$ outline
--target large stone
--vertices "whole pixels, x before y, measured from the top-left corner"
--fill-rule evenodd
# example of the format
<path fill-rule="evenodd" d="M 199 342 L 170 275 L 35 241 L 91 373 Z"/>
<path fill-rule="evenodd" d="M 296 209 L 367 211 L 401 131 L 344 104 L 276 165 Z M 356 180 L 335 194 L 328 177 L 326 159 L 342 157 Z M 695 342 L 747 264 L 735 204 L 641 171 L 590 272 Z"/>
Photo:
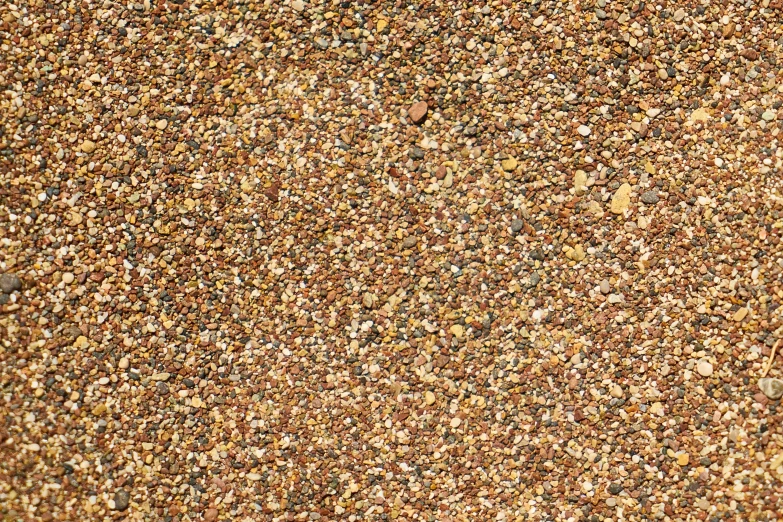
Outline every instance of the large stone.
<path fill-rule="evenodd" d="M 114 499 L 114 509 L 119 511 L 123 511 L 127 509 L 129 505 L 130 499 L 130 493 L 124 489 L 120 489 L 115 492 Z"/>
<path fill-rule="evenodd" d="M 761 378 L 758 382 L 759 387 L 766 397 L 772 400 L 777 400 L 783 397 L 783 380 L 776 378 Z"/>
<path fill-rule="evenodd" d="M 413 123 L 418 124 L 422 123 L 425 119 L 427 115 L 428 109 L 428 105 L 425 101 L 421 101 L 413 104 L 408 110 L 408 114 L 411 119 Z"/>
<path fill-rule="evenodd" d="M 18 291 L 22 289 L 22 284 L 21 280 L 18 276 L 14 274 L 7 273 L 0 275 L 0 290 L 2 293 L 9 294 L 15 291 Z"/>
<path fill-rule="evenodd" d="M 619 214 L 623 214 L 630 204 L 630 200 L 631 186 L 627 183 L 623 183 L 618 189 L 612 197 L 610 209 L 612 213 Z"/>

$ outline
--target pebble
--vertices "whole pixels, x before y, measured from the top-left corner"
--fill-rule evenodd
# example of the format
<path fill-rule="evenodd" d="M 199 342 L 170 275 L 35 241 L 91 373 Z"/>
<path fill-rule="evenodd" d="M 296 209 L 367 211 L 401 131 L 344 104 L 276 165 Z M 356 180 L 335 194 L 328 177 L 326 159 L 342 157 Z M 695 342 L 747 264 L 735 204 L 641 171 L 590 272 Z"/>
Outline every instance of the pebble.
<path fill-rule="evenodd" d="M 772 400 L 777 400 L 783 397 L 783 379 L 765 377 L 759 379 L 758 384 L 759 388 L 766 397 Z"/>
<path fill-rule="evenodd" d="M 588 126 L 584 125 L 580 125 L 577 129 L 577 132 L 583 137 L 587 137 L 591 134 L 591 130 Z"/>
<path fill-rule="evenodd" d="M 656 191 L 646 191 L 641 196 L 641 201 L 646 204 L 653 205 L 659 202 L 659 197 Z"/>
<path fill-rule="evenodd" d="M 165 130 L 168 125 L 168 120 L 164 119 L 161 119 L 157 121 L 155 125 L 158 130 Z"/>
<path fill-rule="evenodd" d="M 509 172 L 514 171 L 517 167 L 518 163 L 516 159 L 512 157 L 508 157 L 501 162 L 503 170 Z"/>
<path fill-rule="evenodd" d="M 62 282 L 67 285 L 69 285 L 73 283 L 75 279 L 75 277 L 73 273 L 69 272 L 65 272 L 62 276 Z"/>
<path fill-rule="evenodd" d="M 611 289 L 611 286 L 609 280 L 605 279 L 603 279 L 600 283 L 600 289 L 601 293 L 605 295 L 610 293 Z"/>
<path fill-rule="evenodd" d="M 217 520 L 219 513 L 217 509 L 213 508 L 208 508 L 204 513 L 204 521 L 207 522 L 212 522 L 216 520 Z"/>
<path fill-rule="evenodd" d="M 426 391 L 424 397 L 425 397 L 425 401 L 427 405 L 432 405 L 436 402 L 436 398 L 433 392 L 429 391 Z"/>
<path fill-rule="evenodd" d="M 574 177 L 574 189 L 576 194 L 581 195 L 586 191 L 588 178 L 586 172 L 582 170 L 576 170 Z"/>
<path fill-rule="evenodd" d="M 123 357 L 119 360 L 118 364 L 118 368 L 124 370 L 129 368 L 129 361 L 128 359 Z"/>
<path fill-rule="evenodd" d="M 22 283 L 20 278 L 16 274 L 6 273 L 1 275 L 0 276 L 0 291 L 6 294 L 10 294 L 14 292 L 22 290 Z"/>
<path fill-rule="evenodd" d="M 708 361 L 704 360 L 700 360 L 696 366 L 697 371 L 700 375 L 704 377 L 708 377 L 712 375 L 713 371 L 713 365 Z"/>
<path fill-rule="evenodd" d="M 80 147 L 82 152 L 86 153 L 90 153 L 94 152 L 96 148 L 96 144 L 92 141 L 90 140 L 86 140 L 82 142 Z"/>
<path fill-rule="evenodd" d="M 426 118 L 428 111 L 428 103 L 424 101 L 420 101 L 413 104 L 408 110 L 408 114 L 414 124 L 421 124 Z"/>
<path fill-rule="evenodd" d="M 620 386 L 616 384 L 612 386 L 610 393 L 612 397 L 617 398 L 623 398 L 624 394 L 623 390 Z"/>
<path fill-rule="evenodd" d="M 631 185 L 627 183 L 623 183 L 612 196 L 610 208 L 611 212 L 615 214 L 623 214 L 630 204 Z"/>
<path fill-rule="evenodd" d="M 524 228 L 524 221 L 520 219 L 513 219 L 511 222 L 511 229 L 514 234 L 517 234 L 521 232 Z"/>
<path fill-rule="evenodd" d="M 130 493 L 124 489 L 120 489 L 115 492 L 113 499 L 114 501 L 114 509 L 118 511 L 124 511 L 128 509 L 130 501 Z"/>

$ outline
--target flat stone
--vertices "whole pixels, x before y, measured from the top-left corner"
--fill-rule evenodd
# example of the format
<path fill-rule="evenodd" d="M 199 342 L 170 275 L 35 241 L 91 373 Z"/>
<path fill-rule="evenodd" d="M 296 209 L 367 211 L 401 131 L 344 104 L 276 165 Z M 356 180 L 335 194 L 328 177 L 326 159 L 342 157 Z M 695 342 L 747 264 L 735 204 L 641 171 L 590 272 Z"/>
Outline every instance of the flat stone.
<path fill-rule="evenodd" d="M 436 402 L 436 398 L 433 392 L 429 390 L 425 392 L 424 397 L 425 401 L 427 405 L 431 405 L 435 403 Z"/>
<path fill-rule="evenodd" d="M 74 274 L 70 272 L 64 272 L 62 276 L 62 282 L 67 285 L 72 283 L 76 279 L 75 278 Z"/>
<path fill-rule="evenodd" d="M 421 124 L 425 119 L 427 115 L 428 109 L 428 105 L 425 101 L 421 101 L 413 104 L 408 110 L 408 114 L 414 124 Z"/>
<path fill-rule="evenodd" d="M 207 522 L 213 522 L 213 521 L 217 520 L 218 516 L 219 513 L 217 509 L 213 508 L 208 508 L 204 513 L 204 521 Z"/>
<path fill-rule="evenodd" d="M 630 204 L 631 185 L 627 183 L 623 183 L 616 191 L 611 200 L 610 209 L 613 214 L 623 214 Z"/>
<path fill-rule="evenodd" d="M 759 387 L 766 397 L 772 400 L 777 400 L 783 397 L 783 380 L 776 378 L 761 378 L 758 382 Z"/>
<path fill-rule="evenodd" d="M 82 152 L 87 153 L 91 153 L 96 149 L 96 145 L 93 141 L 89 140 L 86 140 L 81 143 L 80 148 Z"/>
<path fill-rule="evenodd" d="M 524 229 L 524 221 L 520 219 L 514 219 L 511 223 L 511 229 L 514 234 L 517 234 Z"/>
<path fill-rule="evenodd" d="M 600 282 L 600 290 L 602 294 L 609 294 L 611 290 L 611 286 L 609 280 L 605 279 Z"/>
<path fill-rule="evenodd" d="M 454 417 L 450 422 L 450 426 L 455 429 L 459 427 L 461 424 L 462 420 L 458 417 Z"/>
<path fill-rule="evenodd" d="M 584 125 L 580 125 L 577 129 L 577 132 L 583 137 L 587 137 L 591 134 L 591 130 L 588 126 Z"/>
<path fill-rule="evenodd" d="M 710 116 L 706 109 L 702 108 L 698 108 L 691 113 L 690 118 L 691 122 L 704 122 L 709 120 Z"/>
<path fill-rule="evenodd" d="M 169 121 L 165 119 L 161 119 L 157 121 L 155 125 L 158 130 L 164 130 L 167 126 Z"/>
<path fill-rule="evenodd" d="M 170 377 L 170 373 L 165 372 L 161 372 L 159 373 L 155 373 L 149 378 L 153 381 L 162 381 L 160 382 L 167 381 Z"/>
<path fill-rule="evenodd" d="M 646 204 L 651 205 L 658 203 L 660 199 L 656 191 L 648 191 L 643 193 L 641 197 L 641 201 Z"/>
<path fill-rule="evenodd" d="M 123 356 L 118 363 L 118 368 L 123 370 L 128 368 L 129 366 L 129 360 Z"/>
<path fill-rule="evenodd" d="M 262 479 L 262 475 L 261 475 L 257 473 L 248 473 L 246 476 L 247 479 L 253 481 L 259 481 Z"/>

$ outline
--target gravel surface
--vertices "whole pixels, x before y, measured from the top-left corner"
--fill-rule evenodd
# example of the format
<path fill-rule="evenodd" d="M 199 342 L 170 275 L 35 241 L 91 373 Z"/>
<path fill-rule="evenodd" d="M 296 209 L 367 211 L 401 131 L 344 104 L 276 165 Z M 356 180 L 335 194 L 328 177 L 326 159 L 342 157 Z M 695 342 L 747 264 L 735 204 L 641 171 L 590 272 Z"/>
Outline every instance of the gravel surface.
<path fill-rule="evenodd" d="M 0 2 L 0 517 L 4 520 L 263 521 L 316 520 L 522 521 L 783 520 L 783 361 L 772 350 L 783 334 L 783 145 L 783 6 L 779 0 L 680 3 L 441 1 L 407 2 L 208 1 L 52 2 Z"/>

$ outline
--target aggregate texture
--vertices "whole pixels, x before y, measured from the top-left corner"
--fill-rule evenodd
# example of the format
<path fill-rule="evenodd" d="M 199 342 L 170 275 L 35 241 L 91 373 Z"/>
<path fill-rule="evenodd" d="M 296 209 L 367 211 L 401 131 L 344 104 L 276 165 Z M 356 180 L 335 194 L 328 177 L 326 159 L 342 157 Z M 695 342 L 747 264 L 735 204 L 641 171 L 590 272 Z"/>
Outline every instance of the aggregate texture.
<path fill-rule="evenodd" d="M 10 521 L 141 520 L 186 521 L 396 520 L 409 521 L 783 521 L 783 347 L 783 145 L 783 6 L 780 0 L 679 2 L 449 0 L 348 2 L 184 0 L 130 2 L 15 0 L 0 5 L 0 518 Z"/>

